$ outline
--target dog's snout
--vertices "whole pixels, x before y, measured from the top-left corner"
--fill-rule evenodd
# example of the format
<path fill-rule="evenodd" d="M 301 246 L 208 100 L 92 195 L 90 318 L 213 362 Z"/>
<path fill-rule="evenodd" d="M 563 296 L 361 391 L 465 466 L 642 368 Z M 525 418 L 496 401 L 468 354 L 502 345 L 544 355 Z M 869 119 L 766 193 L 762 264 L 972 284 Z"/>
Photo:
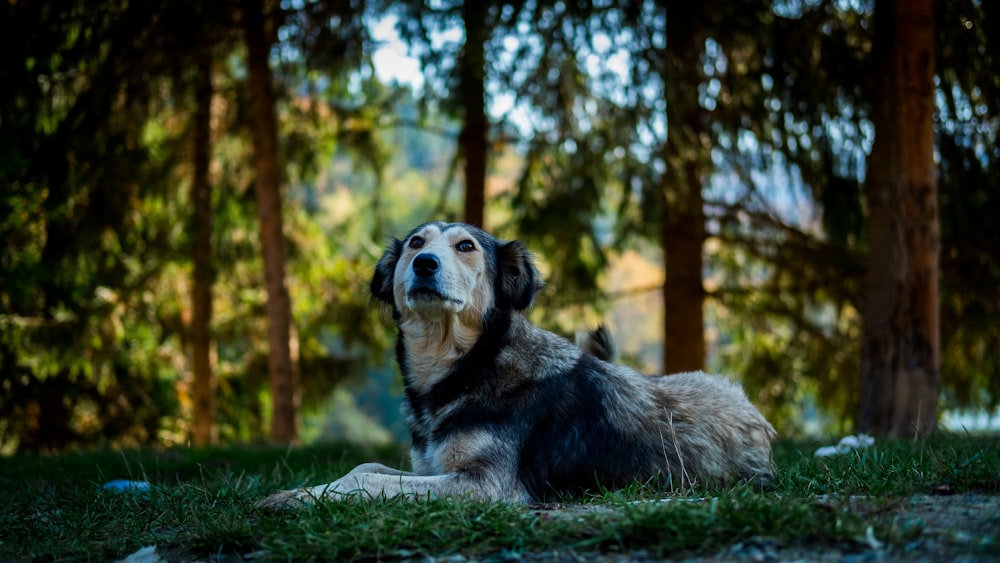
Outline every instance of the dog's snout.
<path fill-rule="evenodd" d="M 422 277 L 427 277 L 432 276 L 440 269 L 440 263 L 436 255 L 424 253 L 414 258 L 412 265 L 415 274 Z"/>

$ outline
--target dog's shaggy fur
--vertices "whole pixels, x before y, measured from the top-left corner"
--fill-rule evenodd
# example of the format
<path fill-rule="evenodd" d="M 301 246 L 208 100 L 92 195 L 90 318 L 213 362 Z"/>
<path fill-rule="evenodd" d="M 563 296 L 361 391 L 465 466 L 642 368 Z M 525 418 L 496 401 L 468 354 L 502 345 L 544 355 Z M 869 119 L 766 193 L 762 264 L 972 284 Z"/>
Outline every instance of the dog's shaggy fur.
<path fill-rule="evenodd" d="M 721 485 L 742 481 L 766 485 L 774 478 L 769 451 L 774 429 L 748 400 L 739 384 L 698 372 L 646 377 L 630 369 L 602 361 L 612 356 L 613 344 L 606 332 L 598 331 L 579 347 L 530 323 L 523 314 L 541 286 L 533 259 L 519 241 L 505 242 L 467 224 L 433 222 L 418 227 L 401 240 L 393 240 L 376 266 L 370 288 L 373 298 L 387 306 L 398 326 L 397 358 L 406 384 L 403 410 L 412 435 L 412 474 L 377 464 L 362 464 L 334 483 L 271 495 L 261 505 L 279 507 L 315 499 L 464 496 L 475 499 L 532 502 L 652 481 L 678 486 L 694 484 Z"/>

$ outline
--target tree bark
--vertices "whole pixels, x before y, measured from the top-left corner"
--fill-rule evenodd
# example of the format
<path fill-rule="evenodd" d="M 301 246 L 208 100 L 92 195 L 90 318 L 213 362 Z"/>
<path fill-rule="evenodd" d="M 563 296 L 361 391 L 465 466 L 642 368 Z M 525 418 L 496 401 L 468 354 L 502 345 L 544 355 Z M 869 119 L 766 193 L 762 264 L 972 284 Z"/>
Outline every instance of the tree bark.
<path fill-rule="evenodd" d="M 868 164 L 866 187 L 869 209 L 869 258 L 863 328 L 861 392 L 856 430 L 886 436 L 926 435 L 934 430 L 937 420 L 939 380 L 938 259 L 940 242 L 933 132 L 934 90 L 934 29 L 932 0 L 877 0 L 875 6 L 874 87 L 873 120 L 876 136 Z"/>
<path fill-rule="evenodd" d="M 466 186 L 464 222 L 484 228 L 485 189 L 487 164 L 488 131 L 489 125 L 485 103 L 485 43 L 488 38 L 487 14 L 488 4 L 483 2 L 465 2 L 462 7 L 466 37 L 460 60 L 460 87 L 464 113 L 464 125 L 460 136 L 461 150 L 464 155 L 464 170 Z"/>
<path fill-rule="evenodd" d="M 282 176 L 278 146 L 277 123 L 271 70 L 269 64 L 270 41 L 265 27 L 264 9 L 260 0 L 245 0 L 244 23 L 248 57 L 248 76 L 250 92 L 250 126 L 252 139 L 255 171 L 255 189 L 260 227 L 260 240 L 263 253 L 267 298 L 269 376 L 272 414 L 270 436 L 276 443 L 292 443 L 298 439 L 298 396 L 295 366 L 293 362 L 291 337 L 293 333 L 290 301 L 285 274 L 286 253 L 282 214 Z"/>
<path fill-rule="evenodd" d="M 192 249 L 193 269 L 192 302 L 193 313 L 191 329 L 194 407 L 192 431 L 192 441 L 197 447 L 217 443 L 216 409 L 215 402 L 216 384 L 212 362 L 212 341 L 210 328 L 212 317 L 212 244 L 211 237 L 213 228 L 212 193 L 210 180 L 211 142 L 211 104 L 213 93 L 211 56 L 206 52 L 198 62 L 196 92 L 196 105 L 193 122 L 194 129 L 193 174 L 191 197 L 193 208 L 193 234 Z"/>
<path fill-rule="evenodd" d="M 702 280 L 705 221 L 701 174 L 704 151 L 701 146 L 701 137 L 704 131 L 702 110 L 697 97 L 698 85 L 703 79 L 699 61 L 704 48 L 704 36 L 699 23 L 704 16 L 700 5 L 676 1 L 667 3 L 667 63 L 662 72 L 667 110 L 668 137 L 662 154 L 666 169 L 661 186 L 661 217 L 660 232 L 665 272 L 663 290 L 664 314 L 663 370 L 666 374 L 704 369 L 706 351 L 703 314 L 705 294 Z"/>
<path fill-rule="evenodd" d="M 703 243 L 705 236 L 705 219 L 703 205 L 702 186 L 697 164 L 691 161 L 683 163 L 684 173 L 678 182 L 669 182 L 663 188 L 665 194 L 661 224 L 661 242 L 664 256 L 665 278 L 663 286 L 664 320 L 663 372 L 667 374 L 705 369 L 705 349 L 703 309 L 705 295 L 702 281 L 703 259 Z M 669 141 L 667 151 L 676 155 L 676 150 Z"/>

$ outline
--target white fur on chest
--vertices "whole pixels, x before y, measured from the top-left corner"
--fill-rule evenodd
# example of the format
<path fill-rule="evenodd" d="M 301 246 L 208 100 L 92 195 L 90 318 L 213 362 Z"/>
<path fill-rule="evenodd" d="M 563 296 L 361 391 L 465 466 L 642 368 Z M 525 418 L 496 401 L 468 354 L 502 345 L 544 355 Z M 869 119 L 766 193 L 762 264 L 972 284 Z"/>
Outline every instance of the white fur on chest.
<path fill-rule="evenodd" d="M 422 393 L 427 391 L 450 372 L 455 363 L 474 345 L 479 335 L 478 329 L 471 330 L 457 319 L 451 318 L 440 321 L 429 321 L 420 318 L 406 319 L 400 326 L 405 342 L 405 359 L 407 366 L 407 383 L 416 391 Z"/>

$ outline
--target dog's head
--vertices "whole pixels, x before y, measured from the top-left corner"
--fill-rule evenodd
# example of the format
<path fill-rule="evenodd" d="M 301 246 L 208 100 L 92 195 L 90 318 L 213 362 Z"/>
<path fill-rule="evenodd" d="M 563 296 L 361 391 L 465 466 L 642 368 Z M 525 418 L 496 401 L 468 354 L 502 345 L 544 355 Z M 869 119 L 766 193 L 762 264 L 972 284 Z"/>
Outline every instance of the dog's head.
<path fill-rule="evenodd" d="M 431 222 L 417 227 L 401 240 L 394 238 L 377 264 L 370 285 L 372 298 L 390 307 L 395 319 L 416 318 L 427 320 L 439 320 L 457 315 L 470 322 L 481 323 L 493 310 L 518 311 L 529 307 L 541 285 L 533 258 L 519 241 L 503 241 L 473 226 L 460 223 Z"/>

